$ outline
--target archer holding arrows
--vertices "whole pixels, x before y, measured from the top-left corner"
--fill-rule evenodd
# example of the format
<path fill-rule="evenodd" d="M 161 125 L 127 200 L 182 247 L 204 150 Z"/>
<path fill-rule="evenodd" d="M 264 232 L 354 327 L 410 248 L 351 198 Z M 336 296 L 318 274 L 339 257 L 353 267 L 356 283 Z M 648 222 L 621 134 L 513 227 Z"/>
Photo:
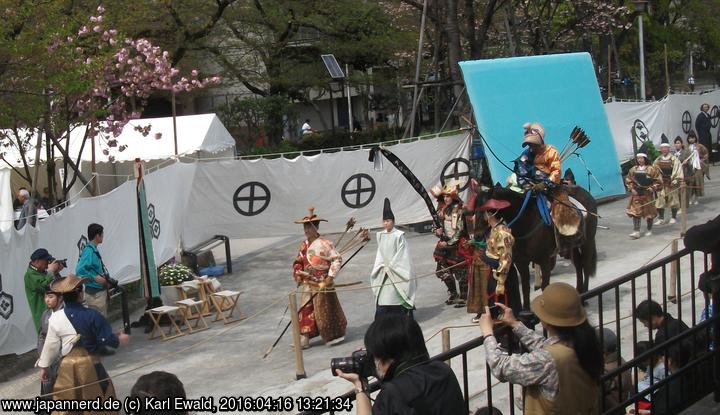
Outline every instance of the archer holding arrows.
<path fill-rule="evenodd" d="M 300 323 L 301 347 L 307 349 L 310 345 L 310 339 L 320 335 L 328 345 L 336 344 L 344 340 L 347 322 L 336 292 L 332 289 L 334 285 L 334 280 L 342 264 L 342 259 L 332 242 L 322 237 L 318 231 L 320 222 L 325 220 L 316 215 L 312 206 L 306 216 L 294 222 L 303 225 L 304 232 L 307 239 L 301 243 L 298 254 L 293 264 L 293 277 L 296 282 L 301 284 L 301 302 L 304 306 L 300 311 Z"/>
<path fill-rule="evenodd" d="M 652 235 L 652 229 L 653 221 L 657 215 L 657 209 L 654 201 L 656 192 L 663 186 L 662 177 L 659 169 L 649 163 L 645 144 L 643 144 L 636 156 L 636 165 L 631 168 L 625 179 L 625 183 L 631 193 L 629 204 L 626 210 L 626 214 L 633 219 L 633 232 L 629 235 L 631 239 L 636 239 L 640 238 L 641 219 L 645 218 L 647 225 L 646 237 Z"/>

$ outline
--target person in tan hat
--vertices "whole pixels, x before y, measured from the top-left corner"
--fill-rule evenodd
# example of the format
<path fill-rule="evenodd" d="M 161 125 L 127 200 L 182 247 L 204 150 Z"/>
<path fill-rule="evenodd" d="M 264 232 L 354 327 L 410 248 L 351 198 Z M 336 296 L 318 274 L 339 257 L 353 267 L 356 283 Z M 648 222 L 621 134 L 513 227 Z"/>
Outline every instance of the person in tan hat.
<path fill-rule="evenodd" d="M 442 227 L 435 229 L 435 234 L 439 239 L 433 254 L 436 264 L 437 276 L 445 283 L 449 296 L 445 303 L 460 308 L 465 307 L 468 293 L 467 266 L 457 266 L 447 269 L 466 260 L 457 249 L 463 246 L 468 236 L 463 202 L 458 195 L 458 184 L 454 182 L 445 184 L 440 193 L 443 203 L 438 205 L 438 213 Z"/>
<path fill-rule="evenodd" d="M 489 310 L 480 318 L 480 328 L 483 336 L 487 363 L 495 376 L 500 380 L 525 386 L 524 414 L 588 415 L 601 413 L 597 400 L 603 368 L 603 354 L 594 329 L 589 324 L 579 295 L 575 288 L 565 283 L 552 283 L 531 303 L 531 308 L 549 334 L 547 340 L 517 320 L 510 308 L 498 303 L 503 313 L 496 321 L 492 321 Z M 493 333 L 495 326 L 504 324 L 511 327 L 513 333 L 530 352 L 508 355 L 499 345 Z"/>
<path fill-rule="evenodd" d="M 50 381 L 48 368 L 59 358 L 61 358 L 53 388 L 53 400 L 92 400 L 98 398 L 105 400 L 116 395 L 110 378 L 96 353 L 103 346 L 116 347 L 129 344 L 130 337 L 122 332 L 115 334 L 104 317 L 97 310 L 83 306 L 82 279 L 71 274 L 51 284 L 51 291 L 63 294 L 64 308 L 50 315 L 47 336 L 39 359 L 36 366 L 40 368 L 41 381 Z M 87 385 L 80 388 L 75 388 L 82 385 Z"/>
<path fill-rule="evenodd" d="M 299 311 L 300 323 L 301 345 L 304 349 L 310 347 L 310 339 L 319 336 L 329 345 L 336 344 L 344 340 L 347 322 L 336 292 L 328 289 L 333 287 L 335 278 L 342 265 L 342 258 L 335 248 L 334 244 L 320 235 L 318 230 L 320 222 L 328 222 L 314 213 L 315 208 L 311 207 L 307 216 L 294 222 L 303 225 L 304 232 L 307 239 L 300 244 L 299 251 L 293 264 L 293 277 L 296 283 L 301 284 L 301 307 Z"/>

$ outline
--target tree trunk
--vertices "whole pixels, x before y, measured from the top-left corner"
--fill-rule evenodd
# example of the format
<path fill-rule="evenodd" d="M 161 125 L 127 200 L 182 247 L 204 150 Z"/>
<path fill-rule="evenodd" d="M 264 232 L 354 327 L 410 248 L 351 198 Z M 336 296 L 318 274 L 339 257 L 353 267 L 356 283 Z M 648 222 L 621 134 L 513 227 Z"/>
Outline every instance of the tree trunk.
<path fill-rule="evenodd" d="M 448 51 L 450 79 L 453 83 L 453 91 L 455 100 L 460 100 L 462 92 L 462 77 L 458 63 L 463 59 L 460 41 L 460 33 L 458 19 L 458 7 L 457 0 L 447 0 L 445 31 L 448 39 Z M 455 110 L 460 113 L 461 107 L 459 103 Z"/>

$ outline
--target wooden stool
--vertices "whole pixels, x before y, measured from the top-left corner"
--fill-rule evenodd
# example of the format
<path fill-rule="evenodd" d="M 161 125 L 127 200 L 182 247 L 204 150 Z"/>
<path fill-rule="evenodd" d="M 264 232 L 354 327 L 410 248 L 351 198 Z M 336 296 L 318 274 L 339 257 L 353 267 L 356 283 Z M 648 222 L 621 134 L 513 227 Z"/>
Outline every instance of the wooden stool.
<path fill-rule="evenodd" d="M 212 300 L 210 299 L 210 295 L 215 292 L 211 280 L 207 278 L 198 278 L 194 280 L 198 283 L 198 296 L 199 300 L 204 301 L 202 309 L 203 315 L 206 316 L 211 315 L 210 308 L 213 304 Z"/>
<path fill-rule="evenodd" d="M 216 310 L 216 316 L 214 321 L 223 320 L 225 325 L 226 324 L 240 320 L 245 318 L 241 312 L 239 317 L 235 318 L 233 314 L 236 308 L 241 292 L 228 290 L 222 290 L 224 291 L 215 292 L 210 295 L 210 297 Z"/>
<path fill-rule="evenodd" d="M 150 317 L 153 322 L 154 326 L 149 338 L 152 339 L 156 338 L 155 333 L 158 330 L 163 340 L 167 340 L 185 335 L 185 334 L 176 323 L 175 320 L 180 309 L 179 307 L 171 306 L 161 306 L 145 311 Z M 171 324 L 167 333 L 160 327 L 160 320 L 164 315 L 169 319 Z"/>
<path fill-rule="evenodd" d="M 205 330 L 209 328 L 203 316 L 201 309 L 205 302 L 196 300 L 191 298 L 176 301 L 176 304 L 182 311 L 184 322 L 188 329 L 189 334 L 200 331 Z M 194 320 L 195 320 L 194 326 L 190 324 L 189 320 Z M 198 326 L 202 320 L 203 327 Z"/>

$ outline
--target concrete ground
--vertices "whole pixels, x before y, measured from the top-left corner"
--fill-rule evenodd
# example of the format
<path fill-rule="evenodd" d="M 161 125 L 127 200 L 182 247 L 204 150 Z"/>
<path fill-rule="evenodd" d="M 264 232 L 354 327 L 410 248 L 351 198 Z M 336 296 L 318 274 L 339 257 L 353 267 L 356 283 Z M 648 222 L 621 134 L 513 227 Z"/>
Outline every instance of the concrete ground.
<path fill-rule="evenodd" d="M 257 240 L 236 240 L 232 242 L 234 273 L 219 278 L 225 288 L 242 291 L 239 307 L 248 319 L 232 324 L 212 323 L 210 330 L 166 341 L 149 340 L 142 330 L 134 329 L 130 346 L 120 349 L 116 355 L 104 359 L 104 364 L 111 375 L 119 397 L 126 397 L 138 376 L 158 369 L 174 373 L 182 380 L 189 397 L 214 396 L 216 404 L 220 396 L 336 396 L 352 389 L 350 384 L 331 375 L 328 365 L 332 357 L 348 356 L 362 345 L 362 338 L 374 314 L 373 297 L 369 288 L 338 293 L 348 321 L 346 341 L 336 346 L 327 347 L 317 338 L 303 355 L 307 378 L 296 382 L 292 338 L 288 332 L 268 358 L 261 358 L 289 319 L 283 312 L 287 303 L 287 295 L 294 287 L 289 268 L 303 233 L 298 226 L 298 237 Z M 679 236 L 680 224 L 657 227 L 654 236 L 635 241 L 628 238 L 632 224 L 624 213 L 627 199 L 600 205 L 601 225 L 610 229 L 599 229 L 597 234 L 599 259 L 597 276 L 591 281 L 591 289 L 670 253 L 670 242 Z M 451 327 L 451 345 L 458 345 L 479 335 L 479 329 L 469 324 L 471 316 L 464 310 L 443 305 L 446 295 L 444 285 L 432 275 L 418 280 L 417 309 L 415 316 L 423 329 L 431 356 L 441 351 L 441 337 L 436 334 L 446 327 Z M 417 273 L 422 276 L 431 274 L 435 265 L 431 256 L 436 239 L 432 235 L 408 232 L 408 242 Z M 481 347 L 468 353 L 472 409 L 486 404 L 486 379 L 484 353 Z M 368 276 L 374 260 L 376 246 L 375 237 L 342 271 L 336 283 L 360 281 L 367 287 Z M 36 370 L 27 370 L 0 385 L 0 398 L 32 398 L 40 391 Z M 702 223 L 717 215 L 720 205 L 720 187 L 716 180 L 706 183 L 707 196 L 688 210 L 688 225 Z M 574 272 L 569 263 L 560 260 L 551 279 L 574 284 Z M 493 388 L 493 404 L 509 414 L 508 388 L 502 385 Z M 622 322 L 622 350 L 632 350 L 630 331 L 632 320 L 626 317 Z M 629 315 L 631 307 L 629 290 L 621 290 L 620 310 L 623 316 Z M 597 323 L 597 304 L 593 301 L 588 307 L 591 322 Z M 454 359 L 451 365 L 461 381 L 462 376 L 460 359 Z M 683 314 L 689 316 L 689 300 L 682 303 Z M 720 179 L 720 168 L 712 168 L 712 176 Z M 133 321 L 140 317 L 140 310 L 133 313 Z M 610 302 L 604 305 L 614 311 L 614 303 Z M 224 258 L 219 248 L 215 258 Z M 699 409 L 687 413 L 709 413 Z M 336 240 L 338 235 L 328 235 L 330 240 Z M 713 406 L 710 399 L 704 408 Z M 622 352 L 626 359 L 632 353 Z"/>

